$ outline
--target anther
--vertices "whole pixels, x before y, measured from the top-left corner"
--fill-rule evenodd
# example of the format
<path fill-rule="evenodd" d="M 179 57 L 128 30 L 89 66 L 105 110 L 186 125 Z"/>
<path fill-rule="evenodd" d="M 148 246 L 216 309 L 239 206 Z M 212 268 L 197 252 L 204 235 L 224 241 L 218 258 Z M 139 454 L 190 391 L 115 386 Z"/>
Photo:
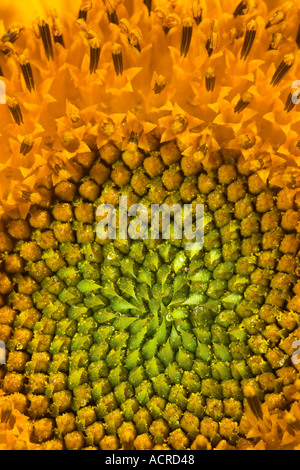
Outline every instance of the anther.
<path fill-rule="evenodd" d="M 21 69 L 27 88 L 30 92 L 34 90 L 35 88 L 33 75 L 31 65 L 28 59 L 28 58 L 23 55 L 22 54 L 19 58 L 19 62 Z"/>
<path fill-rule="evenodd" d="M 247 7 L 247 2 L 248 1 L 242 0 L 238 5 L 234 11 L 233 16 L 236 17 L 240 15 L 244 15 L 246 13 Z"/>
<path fill-rule="evenodd" d="M 31 200 L 31 194 L 32 194 L 31 192 L 26 190 L 22 190 L 21 193 L 21 195 L 22 199 L 28 202 Z"/>
<path fill-rule="evenodd" d="M 213 91 L 215 86 L 216 80 L 215 70 L 213 68 L 209 67 L 206 72 L 205 75 L 205 80 L 206 90 L 209 91 Z"/>
<path fill-rule="evenodd" d="M 248 24 L 247 25 L 244 41 L 241 53 L 241 59 L 245 60 L 248 56 L 251 50 L 256 34 L 257 28 L 257 24 L 255 20 L 250 20 Z"/>
<path fill-rule="evenodd" d="M 295 105 L 292 98 L 293 96 L 291 92 L 290 92 L 286 101 L 285 108 L 283 109 L 289 113 L 295 106 Z"/>
<path fill-rule="evenodd" d="M 45 20 L 44 18 L 39 18 L 37 21 L 38 26 L 40 34 L 43 44 L 46 56 L 48 60 L 53 59 L 53 48 L 51 38 L 50 29 L 48 24 Z"/>
<path fill-rule="evenodd" d="M 235 27 L 234 27 L 230 29 L 229 33 L 230 43 L 233 44 L 234 44 L 234 42 L 243 36 L 243 32 Z"/>
<path fill-rule="evenodd" d="M 63 36 L 63 26 L 58 17 L 57 19 L 56 12 L 54 11 L 50 14 L 52 14 L 52 18 L 53 22 L 52 31 L 54 42 L 57 43 L 61 44 L 64 48 L 65 46 Z"/>
<path fill-rule="evenodd" d="M 187 54 L 190 46 L 192 35 L 193 27 L 193 23 L 192 18 L 187 18 L 183 20 L 183 24 L 181 42 L 180 55 L 186 57 Z"/>
<path fill-rule="evenodd" d="M 205 157 L 209 149 L 208 145 L 205 143 L 203 144 L 202 144 L 197 148 L 197 152 L 201 152 Z"/>
<path fill-rule="evenodd" d="M 11 27 L 1 38 L 1 41 L 6 42 L 8 42 L 12 44 L 18 39 L 22 30 L 23 29 L 17 26 L 13 26 L 15 27 Z"/>
<path fill-rule="evenodd" d="M 82 0 L 78 15 L 78 19 L 83 19 L 85 22 L 87 19 L 87 15 L 88 11 L 92 8 L 92 1 L 90 0 Z"/>
<path fill-rule="evenodd" d="M 255 7 L 256 0 L 242 0 L 238 5 L 235 10 L 233 14 L 234 17 L 245 15 L 251 12 Z"/>
<path fill-rule="evenodd" d="M 178 26 L 180 24 L 180 20 L 179 16 L 173 13 L 167 14 L 162 9 L 156 8 L 155 13 L 157 16 L 162 22 L 162 27 L 165 34 L 167 35 L 170 30 L 171 29 Z"/>
<path fill-rule="evenodd" d="M 6 99 L 6 103 L 10 111 L 13 118 L 18 125 L 20 125 L 24 122 L 20 106 L 16 99 L 14 98 L 7 97 Z"/>
<path fill-rule="evenodd" d="M 7 423 L 9 420 L 13 410 L 12 403 L 8 400 L 4 400 L 2 403 L 1 407 L 0 422 L 3 423 Z"/>
<path fill-rule="evenodd" d="M 141 52 L 141 48 L 140 44 L 142 37 L 140 33 L 135 29 L 132 29 L 129 34 L 127 38 L 130 45 L 134 47 L 140 52 Z"/>
<path fill-rule="evenodd" d="M 263 414 L 260 400 L 259 399 L 256 394 L 255 389 L 252 385 L 247 385 L 244 390 L 244 393 L 248 403 L 252 412 L 256 418 L 262 420 L 263 418 Z"/>
<path fill-rule="evenodd" d="M 127 19 L 124 18 L 120 20 L 119 25 L 121 32 L 126 35 L 129 44 L 134 47 L 140 52 L 141 50 L 140 44 L 142 39 L 142 35 L 141 34 L 138 30 L 133 28 Z"/>
<path fill-rule="evenodd" d="M 122 75 L 123 71 L 123 62 L 122 49 L 120 45 L 116 43 L 113 43 L 111 47 L 112 57 L 115 70 L 117 76 L 120 75 Z"/>
<path fill-rule="evenodd" d="M 202 15 L 203 9 L 200 4 L 200 1 L 198 0 L 192 2 L 192 9 L 193 17 L 195 21 L 197 26 L 201 23 L 202 19 Z"/>
<path fill-rule="evenodd" d="M 293 3 L 289 1 L 288 1 L 279 9 L 273 14 L 267 23 L 265 27 L 267 29 L 275 25 L 277 25 L 284 21 L 289 10 L 293 7 Z"/>
<path fill-rule="evenodd" d="M 291 412 L 286 412 L 284 417 L 286 422 L 293 428 L 297 430 L 300 430 L 300 423 L 296 416 Z"/>
<path fill-rule="evenodd" d="M 300 49 L 300 9 L 299 7 L 297 15 L 298 23 L 299 27 L 298 25 L 298 30 L 296 39 L 296 43 L 299 49 Z"/>
<path fill-rule="evenodd" d="M 153 88 L 153 90 L 155 94 L 159 94 L 163 91 L 166 86 L 166 78 L 162 75 L 156 75 L 154 79 Z"/>
<path fill-rule="evenodd" d="M 180 134 L 185 131 L 188 126 L 189 123 L 186 117 L 182 115 L 177 115 L 176 117 L 171 124 L 171 129 L 174 135 Z"/>
<path fill-rule="evenodd" d="M 234 109 L 235 114 L 236 113 L 240 113 L 242 111 L 249 105 L 253 98 L 253 96 L 251 93 L 247 92 L 241 96 Z"/>
<path fill-rule="evenodd" d="M 32 137 L 30 136 L 25 136 L 22 142 L 21 141 L 20 149 L 20 153 L 24 155 L 24 156 L 28 154 L 31 150 L 33 147 L 34 141 Z"/>
<path fill-rule="evenodd" d="M 116 4 L 115 0 L 106 0 L 104 1 L 108 18 L 109 22 L 114 24 L 119 25 L 119 22 L 116 11 Z"/>
<path fill-rule="evenodd" d="M 143 1 L 146 6 L 148 10 L 149 16 L 151 12 L 152 3 L 152 0 L 143 0 Z"/>
<path fill-rule="evenodd" d="M 268 50 L 278 50 L 282 43 L 284 39 L 284 33 L 287 27 L 286 23 L 283 23 L 281 28 L 280 31 L 273 33 L 272 36 L 271 42 Z"/>
<path fill-rule="evenodd" d="M 93 37 L 93 38 L 89 40 L 90 50 L 90 65 L 89 69 L 91 74 L 95 72 L 98 66 L 100 55 L 101 48 L 99 39 L 97 37 Z"/>
<path fill-rule="evenodd" d="M 212 56 L 211 55 L 216 48 L 218 47 L 219 39 L 219 21 L 217 20 L 213 20 L 212 22 L 210 34 L 209 35 L 206 44 L 206 49 L 208 53 L 209 56 Z"/>
<path fill-rule="evenodd" d="M 290 70 L 294 63 L 294 55 L 292 54 L 286 54 L 283 59 L 279 66 L 277 68 L 273 76 L 271 81 L 271 85 L 275 86 L 279 84 L 282 79 L 288 72 Z"/>

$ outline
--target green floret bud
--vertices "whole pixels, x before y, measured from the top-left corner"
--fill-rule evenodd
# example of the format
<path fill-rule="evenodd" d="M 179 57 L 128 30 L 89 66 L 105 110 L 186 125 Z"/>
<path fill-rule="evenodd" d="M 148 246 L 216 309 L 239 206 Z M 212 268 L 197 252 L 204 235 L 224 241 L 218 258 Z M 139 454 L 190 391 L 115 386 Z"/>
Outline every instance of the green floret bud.
<path fill-rule="evenodd" d="M 117 367 L 119 363 L 121 363 L 125 353 L 124 354 L 124 350 L 120 349 L 114 350 L 116 349 L 111 349 L 109 353 L 106 358 L 106 362 L 110 369 Z"/>
<path fill-rule="evenodd" d="M 200 419 L 204 416 L 205 410 L 205 399 L 201 394 L 201 393 L 196 392 L 198 393 L 191 393 L 188 399 L 187 404 L 187 411 L 191 412 L 192 414 Z"/>
<path fill-rule="evenodd" d="M 96 362 L 91 362 L 88 366 L 88 377 L 91 382 L 97 381 L 99 379 L 107 376 L 109 370 L 107 365 L 105 361 L 101 360 Z"/>
<path fill-rule="evenodd" d="M 100 360 L 105 359 L 109 350 L 109 346 L 108 343 L 104 342 L 103 343 L 95 344 L 92 345 L 89 351 L 90 360 L 93 362 L 96 362 Z"/>
<path fill-rule="evenodd" d="M 193 363 L 193 369 L 201 379 L 205 379 L 211 376 L 211 372 L 210 365 L 207 361 L 204 361 L 200 359 L 195 359 Z"/>
<path fill-rule="evenodd" d="M 230 366 L 232 377 L 238 380 L 247 379 L 245 378 L 250 378 L 252 375 L 251 371 L 247 364 L 245 360 L 233 360 Z"/>
<path fill-rule="evenodd" d="M 225 293 L 227 289 L 227 285 L 226 281 L 219 279 L 215 280 L 213 280 L 209 282 L 207 291 L 206 292 L 209 297 L 213 299 L 218 299 L 222 297 Z"/>
<path fill-rule="evenodd" d="M 171 380 L 162 373 L 152 378 L 152 383 L 154 392 L 160 397 L 167 400 L 168 399 L 171 388 Z"/>
<path fill-rule="evenodd" d="M 211 369 L 212 377 L 217 380 L 220 381 L 226 380 L 231 378 L 231 373 L 229 364 L 222 361 L 212 361 L 211 365 Z"/>
<path fill-rule="evenodd" d="M 151 383 L 147 381 L 143 381 L 142 383 L 135 388 L 135 397 L 138 402 L 141 406 L 145 406 L 154 393 L 152 384 Z"/>
<path fill-rule="evenodd" d="M 163 413 L 163 418 L 168 424 L 171 429 L 174 430 L 180 427 L 180 420 L 182 416 L 182 410 L 174 403 L 167 403 L 167 404 Z"/>
<path fill-rule="evenodd" d="M 126 421 L 132 421 L 139 408 L 139 405 L 136 399 L 134 398 L 130 398 L 125 401 L 125 402 L 121 404 L 121 409 L 123 413 L 123 416 Z"/>
<path fill-rule="evenodd" d="M 82 367 L 81 368 L 73 370 L 69 375 L 68 380 L 68 389 L 73 390 L 80 385 L 87 382 L 88 380 L 88 374 L 86 369 Z"/>
<path fill-rule="evenodd" d="M 232 356 L 230 352 L 228 347 L 226 345 L 218 343 L 213 343 L 213 352 L 217 359 L 224 362 L 228 362 L 232 360 Z"/>
<path fill-rule="evenodd" d="M 221 386 L 216 379 L 208 378 L 203 380 L 202 379 L 201 387 L 201 391 L 202 395 L 206 397 L 213 398 L 222 399 L 223 396 Z"/>
<path fill-rule="evenodd" d="M 127 380 L 128 376 L 128 372 L 126 368 L 120 365 L 117 365 L 116 367 L 111 370 L 108 377 L 111 384 L 113 388 L 114 388 L 121 383 Z"/>
<path fill-rule="evenodd" d="M 107 414 L 104 419 L 105 421 L 105 427 L 107 434 L 116 434 L 118 429 L 121 425 L 123 422 L 123 417 L 121 411 L 118 409 L 116 409 Z"/>
<path fill-rule="evenodd" d="M 158 357 L 164 365 L 165 367 L 169 364 L 174 361 L 174 357 L 175 357 L 173 348 L 172 348 L 170 344 L 170 340 L 168 339 L 166 343 L 159 349 L 158 353 Z"/>
<path fill-rule="evenodd" d="M 80 272 L 74 266 L 70 266 L 68 267 L 64 267 L 59 270 L 57 274 L 68 286 L 75 286 L 80 282 L 82 278 Z"/>
<path fill-rule="evenodd" d="M 183 372 L 181 384 L 188 392 L 188 394 L 193 393 L 200 392 L 201 388 L 200 378 L 198 376 L 195 371 L 191 370 L 192 371 L 185 371 Z"/>

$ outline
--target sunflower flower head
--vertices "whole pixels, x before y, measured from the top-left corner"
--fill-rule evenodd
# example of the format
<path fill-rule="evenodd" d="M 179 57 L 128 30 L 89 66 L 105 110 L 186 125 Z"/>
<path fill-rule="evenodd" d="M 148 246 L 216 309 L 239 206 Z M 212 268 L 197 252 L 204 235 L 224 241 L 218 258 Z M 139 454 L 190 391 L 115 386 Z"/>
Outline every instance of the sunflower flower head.
<path fill-rule="evenodd" d="M 11 448 L 23 442 L 41 449 L 167 449 L 182 450 L 299 448 L 299 368 L 295 346 L 299 340 L 300 155 L 298 87 L 300 76 L 300 27 L 298 2 L 245 1 L 151 0 L 95 0 L 52 2 L 47 10 L 34 0 L 9 6 L 0 25 L 0 77 L 6 91 L 0 105 L 0 338 L 6 349 L 5 364 L 1 365 L 0 445 Z M 131 217 L 126 225 L 130 238 L 119 236 L 124 229 L 120 197 L 126 197 L 129 208 L 141 203 L 146 212 L 153 205 L 189 207 L 188 217 L 196 224 L 198 203 L 203 205 L 204 246 L 187 250 L 188 234 L 177 238 L 175 214 L 170 218 L 169 237 L 163 237 L 161 223 L 156 238 L 148 227 L 142 237 Z M 97 228 L 103 217 L 97 208 L 108 203 L 118 216 L 117 236 L 100 237 Z"/>

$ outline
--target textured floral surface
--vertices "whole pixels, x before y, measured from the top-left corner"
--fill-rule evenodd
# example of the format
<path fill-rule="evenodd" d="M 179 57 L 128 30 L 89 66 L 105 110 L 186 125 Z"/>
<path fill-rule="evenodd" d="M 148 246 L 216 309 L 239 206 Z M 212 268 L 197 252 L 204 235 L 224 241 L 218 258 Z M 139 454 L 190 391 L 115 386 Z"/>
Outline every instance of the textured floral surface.
<path fill-rule="evenodd" d="M 6 86 L 6 104 L 1 104 L 0 155 L 0 338 L 7 345 L 7 361 L 1 372 L 2 388 L 20 412 L 31 419 L 27 437 L 42 448 L 170 448 L 174 449 L 231 448 L 296 448 L 299 444 L 299 365 L 292 362 L 293 343 L 299 336 L 299 239 L 300 173 L 299 106 L 292 102 L 293 84 L 300 78 L 299 10 L 295 2 L 241 1 L 128 1 L 93 1 L 52 3 L 34 1 L 1 7 L 1 78 Z M 205 206 L 204 250 L 185 251 L 184 240 L 118 240 L 103 242 L 96 238 L 96 208 L 103 201 L 117 207 L 119 195 L 126 195 L 130 203 L 191 203 Z"/>

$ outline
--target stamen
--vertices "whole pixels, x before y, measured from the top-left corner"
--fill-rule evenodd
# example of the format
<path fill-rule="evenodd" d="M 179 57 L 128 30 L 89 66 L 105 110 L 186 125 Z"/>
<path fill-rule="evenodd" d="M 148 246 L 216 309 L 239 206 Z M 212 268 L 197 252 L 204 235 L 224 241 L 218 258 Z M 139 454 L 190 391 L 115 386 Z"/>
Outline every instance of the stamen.
<path fill-rule="evenodd" d="M 162 22 L 162 27 L 165 34 L 167 35 L 171 28 L 177 27 L 180 23 L 180 19 L 177 15 L 172 13 L 170 14 L 166 14 L 162 9 L 156 8 L 155 13 Z"/>
<path fill-rule="evenodd" d="M 23 28 L 20 28 L 16 26 L 13 27 L 12 27 L 1 37 L 1 41 L 6 42 L 13 43 L 18 39 Z"/>
<path fill-rule="evenodd" d="M 8 56 L 10 56 L 14 54 L 15 52 L 13 44 L 9 42 L 4 42 L 0 40 L 0 51 L 3 55 Z"/>
<path fill-rule="evenodd" d="M 235 27 L 231 28 L 229 33 L 230 43 L 233 44 L 234 44 L 235 41 L 243 36 L 243 32 Z"/>
<path fill-rule="evenodd" d="M 251 93 L 247 92 L 241 96 L 234 109 L 235 114 L 236 113 L 240 113 L 242 111 L 249 105 L 253 98 L 253 96 Z"/>
<path fill-rule="evenodd" d="M 46 56 L 48 60 L 53 59 L 53 48 L 51 38 L 50 29 L 48 24 L 45 20 L 44 18 L 39 18 L 37 21 L 38 26 L 40 34 L 42 39 L 45 52 Z"/>
<path fill-rule="evenodd" d="M 267 29 L 275 25 L 277 25 L 284 21 L 286 17 L 287 12 L 293 7 L 293 3 L 289 1 L 288 1 L 279 9 L 273 14 L 267 23 L 265 27 Z"/>
<path fill-rule="evenodd" d="M 183 20 L 183 25 L 181 41 L 180 55 L 186 57 L 187 54 L 190 46 L 192 35 L 193 27 L 193 23 L 192 18 L 187 18 Z"/>
<path fill-rule="evenodd" d="M 63 26 L 61 22 L 57 17 L 55 12 L 52 12 L 52 18 L 53 22 L 52 31 L 54 42 L 57 43 L 61 44 L 64 48 L 65 46 L 63 36 Z"/>
<path fill-rule="evenodd" d="M 22 190 L 21 193 L 21 195 L 22 199 L 23 199 L 28 202 L 31 200 L 31 194 L 32 194 L 31 192 L 26 190 Z"/>
<path fill-rule="evenodd" d="M 133 28 L 127 19 L 123 18 L 119 21 L 119 25 L 121 32 L 127 36 L 128 43 L 134 47 L 140 52 L 141 50 L 140 43 L 142 39 L 142 35 L 141 34 L 138 30 Z"/>
<path fill-rule="evenodd" d="M 247 29 L 245 35 L 244 41 L 241 53 L 241 59 L 246 59 L 250 52 L 256 35 L 257 25 L 256 21 L 255 20 L 251 20 L 247 25 Z"/>
<path fill-rule="evenodd" d="M 29 92 L 33 91 L 35 88 L 32 70 L 31 65 L 29 61 L 25 56 L 26 55 L 21 55 L 19 58 L 19 62 L 24 79 Z"/>
<path fill-rule="evenodd" d="M 141 48 L 140 43 L 141 37 L 137 30 L 132 29 L 128 37 L 128 43 L 134 47 L 140 52 L 141 52 Z"/>
<path fill-rule="evenodd" d="M 146 5 L 146 6 L 148 10 L 150 16 L 152 4 L 152 0 L 143 0 L 145 5 Z"/>
<path fill-rule="evenodd" d="M 216 48 L 218 47 L 219 39 L 219 21 L 217 20 L 213 20 L 212 23 L 211 27 L 211 31 L 208 37 L 206 44 L 206 49 L 208 53 L 209 56 L 212 56 L 211 55 Z"/>
<path fill-rule="evenodd" d="M 281 28 L 281 30 L 277 32 L 272 34 L 272 37 L 270 45 L 268 50 L 278 50 L 284 40 L 284 33 L 287 27 L 286 23 L 284 23 Z"/>
<path fill-rule="evenodd" d="M 138 145 L 139 140 L 139 136 L 137 132 L 131 131 L 129 138 L 129 142 L 133 142 L 134 144 Z"/>
<path fill-rule="evenodd" d="M 112 13 L 107 12 L 108 18 L 110 23 L 118 25 L 119 23 L 118 18 L 116 12 L 117 11 L 113 11 Z"/>
<path fill-rule="evenodd" d="M 296 416 L 291 412 L 286 412 L 284 417 L 285 417 L 286 422 L 294 429 L 298 431 L 300 430 L 300 423 Z"/>
<path fill-rule="evenodd" d="M 6 99 L 6 103 L 10 111 L 13 118 L 18 125 L 20 125 L 24 122 L 20 106 L 16 99 L 14 98 L 7 97 Z"/>
<path fill-rule="evenodd" d="M 171 129 L 174 135 L 180 134 L 185 131 L 188 126 L 189 123 L 186 117 L 178 114 L 171 124 Z"/>
<path fill-rule="evenodd" d="M 263 418 L 263 414 L 260 400 L 259 399 L 256 395 L 255 388 L 251 385 L 247 385 L 244 390 L 244 393 L 251 410 L 254 415 L 258 420 L 262 420 Z"/>
<path fill-rule="evenodd" d="M 153 90 L 155 94 L 159 94 L 163 91 L 166 86 L 166 78 L 162 75 L 156 75 L 154 79 Z"/>
<path fill-rule="evenodd" d="M 116 43 L 113 43 L 111 47 L 112 57 L 116 75 L 122 75 L 123 71 L 123 62 L 122 49 L 120 45 Z"/>
<path fill-rule="evenodd" d="M 300 25 L 299 23 L 298 31 L 296 39 L 296 42 L 299 49 L 300 49 Z"/>
<path fill-rule="evenodd" d="M 114 24 L 119 25 L 119 21 L 116 12 L 116 4 L 115 0 L 106 0 L 104 1 L 106 9 L 109 22 Z"/>
<path fill-rule="evenodd" d="M 201 23 L 202 19 L 202 15 L 203 9 L 200 4 L 200 1 L 198 0 L 192 2 L 192 9 L 193 17 L 195 21 L 197 26 Z"/>
<path fill-rule="evenodd" d="M 242 0 L 236 8 L 233 14 L 234 17 L 236 17 L 240 15 L 244 15 L 246 13 L 247 9 L 247 2 L 244 0 Z"/>
<path fill-rule="evenodd" d="M 24 155 L 24 156 L 28 154 L 31 150 L 33 147 L 34 141 L 32 137 L 30 136 L 25 136 L 20 146 L 20 153 Z"/>
<path fill-rule="evenodd" d="M 92 8 L 92 1 L 90 0 L 82 0 L 78 15 L 78 19 L 83 19 L 85 22 L 87 19 L 87 15 L 88 11 Z"/>
<path fill-rule="evenodd" d="M 209 149 L 207 144 L 205 143 L 203 144 L 202 144 L 197 148 L 197 152 L 201 152 L 205 157 Z"/>
<path fill-rule="evenodd" d="M 0 419 L 0 423 L 8 423 L 9 420 L 13 411 L 13 407 L 11 402 L 10 401 L 5 399 L 2 403 L 1 410 Z"/>
<path fill-rule="evenodd" d="M 213 91 L 215 86 L 216 80 L 215 70 L 213 68 L 209 67 L 206 72 L 205 77 L 206 90 L 209 91 Z"/>
<path fill-rule="evenodd" d="M 93 38 L 89 40 L 90 48 L 90 65 L 89 69 L 91 74 L 95 72 L 98 66 L 100 55 L 101 48 L 99 39 L 97 37 L 93 37 Z"/>
<path fill-rule="evenodd" d="M 290 70 L 294 63 L 294 55 L 292 54 L 286 54 L 284 58 L 276 70 L 272 78 L 271 83 L 274 86 L 278 85 L 282 79 L 288 72 Z"/>
<path fill-rule="evenodd" d="M 284 110 L 288 113 L 295 107 L 295 105 L 292 99 L 293 95 L 291 92 L 290 92 L 287 99 Z"/>

